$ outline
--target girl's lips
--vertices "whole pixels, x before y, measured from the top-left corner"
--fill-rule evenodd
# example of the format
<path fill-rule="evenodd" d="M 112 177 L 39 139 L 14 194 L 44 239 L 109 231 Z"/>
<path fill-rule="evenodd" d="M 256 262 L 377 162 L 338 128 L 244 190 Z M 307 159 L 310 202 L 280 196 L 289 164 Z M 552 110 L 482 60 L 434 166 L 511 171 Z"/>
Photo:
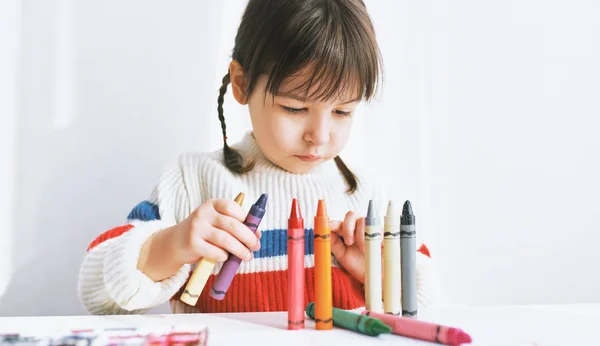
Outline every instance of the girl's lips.
<path fill-rule="evenodd" d="M 296 157 L 303 161 L 308 162 L 314 162 L 319 160 L 323 157 L 320 156 L 310 155 L 296 155 Z"/>

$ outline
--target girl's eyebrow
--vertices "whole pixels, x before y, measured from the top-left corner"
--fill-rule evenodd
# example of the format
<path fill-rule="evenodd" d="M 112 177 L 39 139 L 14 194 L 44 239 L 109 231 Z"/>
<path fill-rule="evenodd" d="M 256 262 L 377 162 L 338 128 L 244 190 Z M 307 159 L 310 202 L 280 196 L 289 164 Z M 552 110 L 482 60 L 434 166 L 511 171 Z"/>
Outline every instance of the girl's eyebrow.
<path fill-rule="evenodd" d="M 308 101 L 312 103 L 314 100 L 307 99 L 299 95 L 289 92 L 281 92 L 276 95 L 276 96 L 281 97 L 291 98 L 301 102 L 305 102 Z M 343 105 L 351 103 L 360 101 L 362 99 L 361 97 L 357 97 L 357 98 L 340 103 L 340 105 Z"/>

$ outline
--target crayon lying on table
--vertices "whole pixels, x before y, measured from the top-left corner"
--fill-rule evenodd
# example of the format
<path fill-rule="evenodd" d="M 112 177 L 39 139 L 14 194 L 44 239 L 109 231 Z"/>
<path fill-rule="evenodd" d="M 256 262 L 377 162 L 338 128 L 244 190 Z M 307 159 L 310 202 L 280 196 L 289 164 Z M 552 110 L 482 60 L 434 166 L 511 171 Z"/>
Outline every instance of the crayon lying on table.
<path fill-rule="evenodd" d="M 435 342 L 446 345 L 459 345 L 465 343 L 469 343 L 473 340 L 467 333 L 460 329 L 422 321 L 412 318 L 374 312 L 366 310 L 361 313 L 364 315 L 374 317 L 382 321 L 392 328 L 392 333 L 398 335 L 431 342 Z"/>
<path fill-rule="evenodd" d="M 210 294 L 213 299 L 220 300 L 224 299 L 226 293 L 241 263 L 241 259 L 231 253 L 228 258 L 224 263 L 213 283 Z M 256 202 L 252 206 L 244 222 L 244 223 L 251 231 L 255 233 L 265 213 L 266 206 L 268 197 L 267 194 L 262 194 Z"/>
<path fill-rule="evenodd" d="M 386 334 L 391 333 L 391 327 L 387 325 L 379 319 L 359 314 L 336 308 L 332 308 L 333 324 L 338 327 L 361 333 L 370 336 L 377 336 L 381 334 Z M 314 302 L 310 302 L 306 308 L 306 313 L 311 319 L 315 319 L 315 307 Z"/>
<path fill-rule="evenodd" d="M 304 221 L 297 201 L 294 197 L 292 204 L 290 215 L 288 222 L 287 238 L 288 248 L 288 269 L 287 273 L 288 293 L 288 330 L 304 329 L 304 301 L 305 283 L 304 260 Z"/>
<path fill-rule="evenodd" d="M 181 301 L 191 306 L 195 306 L 199 297 L 203 290 L 205 285 L 217 262 L 204 258 L 199 261 L 192 274 L 184 291 L 180 297 Z M 245 195 L 240 192 L 234 200 L 238 205 L 242 206 Z"/>
<path fill-rule="evenodd" d="M 400 234 L 401 260 L 401 279 L 402 301 L 402 315 L 408 317 L 417 318 L 417 286 L 416 263 L 416 234 L 415 217 L 412 211 L 411 203 L 407 200 L 404 204 L 401 217 Z"/>
<path fill-rule="evenodd" d="M 314 218 L 314 242 L 315 282 L 315 321 L 317 330 L 330 330 L 333 328 L 332 317 L 332 287 L 331 264 L 331 243 L 329 218 L 326 211 L 324 200 L 319 200 L 316 215 Z"/>

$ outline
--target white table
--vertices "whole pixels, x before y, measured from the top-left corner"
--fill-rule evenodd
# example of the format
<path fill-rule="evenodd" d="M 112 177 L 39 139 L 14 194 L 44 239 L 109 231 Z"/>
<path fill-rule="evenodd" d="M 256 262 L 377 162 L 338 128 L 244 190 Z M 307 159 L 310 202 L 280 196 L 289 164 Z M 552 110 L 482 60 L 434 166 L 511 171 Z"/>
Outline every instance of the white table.
<path fill-rule="evenodd" d="M 433 345 L 435 344 L 391 335 L 381 335 L 377 337 L 369 337 L 357 333 L 336 328 L 330 331 L 318 331 L 314 329 L 314 324 L 310 319 L 306 319 L 306 330 L 290 331 L 286 329 L 287 313 L 248 313 L 246 314 L 208 314 L 164 315 L 78 316 L 0 317 L 0 332 L 8 332 L 34 325 L 49 328 L 80 329 L 99 327 L 145 326 L 159 324 L 197 323 L 206 325 L 209 330 L 208 346 L 241 344 L 245 346 L 252 345 L 315 345 L 334 346 L 369 345 Z M 558 345 L 600 345 L 600 304 L 545 306 L 455 307 L 438 307 L 419 310 L 419 319 L 462 328 L 473 337 L 472 346 L 516 346 L 535 345 L 539 346 Z"/>

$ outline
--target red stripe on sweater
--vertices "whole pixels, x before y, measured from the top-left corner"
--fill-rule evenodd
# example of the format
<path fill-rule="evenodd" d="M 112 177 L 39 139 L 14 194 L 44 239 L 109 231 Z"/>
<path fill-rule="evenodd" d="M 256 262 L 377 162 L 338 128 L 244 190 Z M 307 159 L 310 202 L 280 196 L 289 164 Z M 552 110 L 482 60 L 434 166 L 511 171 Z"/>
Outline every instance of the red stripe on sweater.
<path fill-rule="evenodd" d="M 219 301 L 210 297 L 210 290 L 215 278 L 214 274 L 210 276 L 198 300 L 196 307 L 200 311 L 206 313 L 239 312 L 262 312 L 287 311 L 287 270 L 285 271 L 274 271 L 243 274 L 236 274 L 224 299 Z M 363 289 L 363 285 L 337 267 L 332 267 L 332 298 L 333 307 L 344 309 L 355 309 L 365 305 Z M 314 280 L 314 267 L 305 269 L 306 284 L 305 289 L 304 305 L 315 301 Z M 185 288 L 187 282 L 180 290 L 172 299 L 178 299 Z"/>
<path fill-rule="evenodd" d="M 103 233 L 99 236 L 91 243 L 90 244 L 87 249 L 88 252 L 105 241 L 119 236 L 133 228 L 134 226 L 130 224 L 126 224 L 128 225 L 124 225 L 116 227 Z"/>

